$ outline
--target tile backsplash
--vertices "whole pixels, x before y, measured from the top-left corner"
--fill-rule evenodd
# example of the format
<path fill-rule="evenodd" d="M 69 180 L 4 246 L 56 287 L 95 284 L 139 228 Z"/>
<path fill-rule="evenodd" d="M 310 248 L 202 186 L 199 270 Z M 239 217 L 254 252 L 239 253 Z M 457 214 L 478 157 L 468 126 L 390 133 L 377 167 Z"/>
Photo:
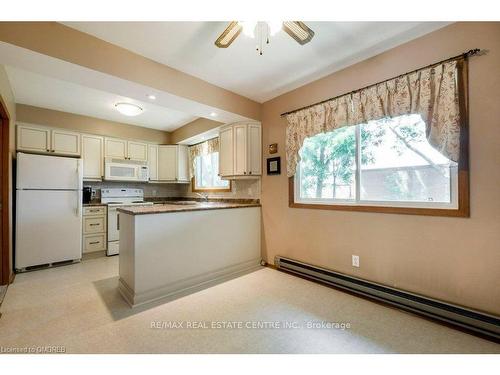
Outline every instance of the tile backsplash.
<path fill-rule="evenodd" d="M 184 191 L 189 184 L 182 185 L 180 184 L 168 184 L 128 182 L 114 182 L 110 181 L 96 182 L 84 181 L 84 186 L 90 186 L 95 192 L 95 198 L 100 199 L 100 195 L 101 189 L 114 188 L 128 188 L 143 189 L 145 197 L 173 197 L 184 196 Z"/>
<path fill-rule="evenodd" d="M 252 179 L 232 180 L 232 192 L 209 192 L 207 196 L 217 198 L 250 199 L 260 199 L 261 189 L 261 179 Z M 199 197 L 196 193 L 192 192 L 191 185 L 190 183 L 189 185 L 183 186 L 184 192 L 182 196 L 193 197 Z"/>
<path fill-rule="evenodd" d="M 90 186 L 95 192 L 94 198 L 100 199 L 100 190 L 110 188 L 138 188 L 143 189 L 145 197 L 198 197 L 197 193 L 192 193 L 191 184 L 148 183 L 124 182 L 116 182 L 108 181 L 98 182 L 84 181 L 84 186 Z M 249 199 L 260 199 L 261 187 L 261 179 L 250 179 L 246 180 L 236 180 L 232 181 L 232 192 L 214 192 L 208 193 L 209 197 L 220 198 Z"/>

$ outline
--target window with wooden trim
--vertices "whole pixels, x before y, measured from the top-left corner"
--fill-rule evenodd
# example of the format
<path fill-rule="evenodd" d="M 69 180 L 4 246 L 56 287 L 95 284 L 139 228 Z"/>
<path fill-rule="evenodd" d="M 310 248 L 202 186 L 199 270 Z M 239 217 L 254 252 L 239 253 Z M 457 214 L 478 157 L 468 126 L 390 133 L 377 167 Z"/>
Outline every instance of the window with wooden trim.
<path fill-rule="evenodd" d="M 412 114 L 369 122 L 355 126 L 344 127 L 328 133 L 322 133 L 306 139 L 300 151 L 300 159 L 295 176 L 291 178 L 290 193 L 291 207 L 301 207 L 422 214 L 457 216 L 467 216 L 468 212 L 459 209 L 460 190 L 467 186 L 461 186 L 457 164 L 444 156 L 429 144 L 426 135 L 426 126 L 419 115 Z"/>
<path fill-rule="evenodd" d="M 219 176 L 219 152 L 212 152 L 212 153 L 196 156 L 194 159 L 194 175 L 192 181 L 192 191 L 195 192 L 212 191 L 227 192 L 231 191 L 231 185 L 229 180 L 222 180 Z"/>

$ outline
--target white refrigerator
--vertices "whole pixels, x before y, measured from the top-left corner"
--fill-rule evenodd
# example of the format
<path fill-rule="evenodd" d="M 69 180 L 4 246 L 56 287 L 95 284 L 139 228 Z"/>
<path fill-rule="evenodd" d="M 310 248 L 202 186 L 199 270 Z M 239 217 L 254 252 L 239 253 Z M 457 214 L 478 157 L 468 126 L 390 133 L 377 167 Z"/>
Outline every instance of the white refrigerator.
<path fill-rule="evenodd" d="M 74 158 L 17 153 L 16 201 L 16 220 L 15 267 L 17 271 L 24 271 L 35 266 L 82 259 L 82 160 Z"/>

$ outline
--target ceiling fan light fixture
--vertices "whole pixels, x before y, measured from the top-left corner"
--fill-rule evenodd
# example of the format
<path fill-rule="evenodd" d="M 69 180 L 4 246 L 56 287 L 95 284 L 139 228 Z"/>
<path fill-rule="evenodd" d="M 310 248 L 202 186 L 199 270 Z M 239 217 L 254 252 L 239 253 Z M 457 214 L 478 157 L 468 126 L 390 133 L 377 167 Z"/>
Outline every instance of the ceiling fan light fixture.
<path fill-rule="evenodd" d="M 236 21 L 232 21 L 229 25 L 219 37 L 215 42 L 215 45 L 220 48 L 227 48 L 236 38 L 242 31 L 242 27 L 240 23 Z"/>
<path fill-rule="evenodd" d="M 284 31 L 288 34 L 300 44 L 303 45 L 310 41 L 314 37 L 314 32 L 301 21 L 283 21 L 283 27 Z"/>
<path fill-rule="evenodd" d="M 131 103 L 121 102 L 115 104 L 115 108 L 121 113 L 124 115 L 132 117 L 132 116 L 136 116 L 142 113 L 143 109 L 140 107 Z"/>

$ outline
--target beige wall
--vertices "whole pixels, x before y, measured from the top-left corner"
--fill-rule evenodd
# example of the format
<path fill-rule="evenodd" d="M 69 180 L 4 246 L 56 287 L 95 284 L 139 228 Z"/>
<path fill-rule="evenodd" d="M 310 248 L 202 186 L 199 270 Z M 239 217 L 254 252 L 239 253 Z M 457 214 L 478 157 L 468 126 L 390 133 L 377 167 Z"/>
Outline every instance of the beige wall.
<path fill-rule="evenodd" d="M 263 220 L 263 249 L 265 258 L 270 262 L 278 254 L 325 267 L 348 274 L 492 313 L 500 315 L 500 69 L 500 23 L 457 23 L 422 37 L 264 103 L 262 116 L 264 153 L 268 144 L 278 142 L 280 155 L 284 161 L 285 120 L 280 119 L 280 113 L 335 96 L 475 48 L 488 49 L 487 55 L 472 58 L 470 63 L 470 136 L 471 218 L 453 218 L 288 208 L 288 180 L 284 173 L 279 176 L 263 176 L 262 186 Z M 361 267 L 357 269 L 351 266 L 351 254 L 359 254 Z"/>
<path fill-rule="evenodd" d="M 177 143 L 194 136 L 200 134 L 218 127 L 222 125 L 223 123 L 203 118 L 199 118 L 171 132 L 170 141 L 173 143 Z"/>
<path fill-rule="evenodd" d="M 14 98 L 6 72 L 3 66 L 0 64 L 0 97 L 5 105 L 10 117 L 9 130 L 10 130 L 9 153 L 9 168 L 8 172 L 9 176 L 9 200 L 8 204 L 9 210 L 9 224 L 10 228 L 13 228 L 12 221 L 13 220 L 12 209 L 13 192 L 12 185 L 12 159 L 15 147 L 15 134 L 14 129 L 16 118 L 16 108 Z M 11 230 L 10 237 L 10 270 L 12 270 L 13 253 L 12 250 L 12 238 L 13 234 Z"/>
<path fill-rule="evenodd" d="M 209 83 L 200 79 L 149 59 L 125 49 L 104 41 L 95 37 L 55 22 L 0 22 L 0 40 L 21 47 L 75 64 L 163 91 L 190 100 L 256 120 L 260 119 L 261 105 L 247 98 Z"/>
<path fill-rule="evenodd" d="M 91 117 L 25 105 L 21 104 L 16 104 L 17 121 L 61 128 L 92 134 L 130 139 L 140 140 L 167 145 L 170 141 L 170 133 L 153 129 L 109 121 Z"/>

